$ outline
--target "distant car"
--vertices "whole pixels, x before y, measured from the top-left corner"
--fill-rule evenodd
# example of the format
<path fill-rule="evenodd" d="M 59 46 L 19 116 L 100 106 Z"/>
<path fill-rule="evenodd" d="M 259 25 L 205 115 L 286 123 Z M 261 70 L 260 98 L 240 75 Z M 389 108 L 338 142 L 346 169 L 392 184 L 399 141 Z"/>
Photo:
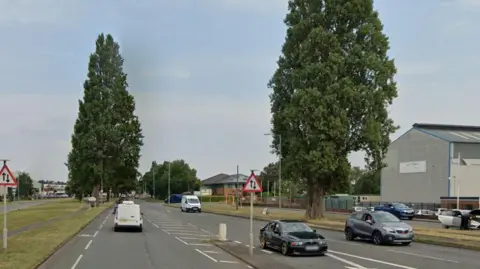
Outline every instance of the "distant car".
<path fill-rule="evenodd" d="M 119 229 L 126 228 L 133 228 L 142 233 L 143 227 L 143 213 L 140 212 L 140 206 L 132 201 L 123 201 L 122 203 L 117 205 L 117 209 L 115 214 L 114 223 L 114 227 L 113 229 L 116 233 Z"/>
<path fill-rule="evenodd" d="M 460 228 L 462 223 L 462 216 L 467 216 L 469 217 L 473 215 L 480 215 L 480 214 L 479 210 L 446 210 L 439 213 L 438 218 L 444 228 L 447 229 L 451 227 L 458 228 Z M 480 229 L 480 222 L 477 220 L 472 218 L 469 225 L 470 229 Z"/>
<path fill-rule="evenodd" d="M 181 200 L 181 211 L 184 212 L 201 212 L 201 203 L 198 197 L 193 195 L 184 195 Z"/>
<path fill-rule="evenodd" d="M 409 218 L 407 219 L 412 220 L 414 217 L 414 210 L 411 208 L 401 203 L 388 203 L 383 205 L 377 206 L 373 209 L 376 211 L 385 211 L 390 213 L 394 215 L 398 218 L 400 219 L 405 218 Z"/>
<path fill-rule="evenodd" d="M 277 220 L 275 221 L 271 221 L 260 230 L 259 240 L 263 249 L 270 248 L 281 251 L 282 254 L 286 256 L 291 255 L 323 255 L 328 251 L 328 246 L 325 238 L 314 230 L 304 222 L 295 220 Z"/>
<path fill-rule="evenodd" d="M 435 214 L 435 212 L 431 210 L 420 209 L 422 210 L 417 210 L 419 211 L 415 212 L 415 215 L 422 216 L 434 216 Z"/>
<path fill-rule="evenodd" d="M 414 233 L 412 227 L 408 224 L 402 221 L 391 213 L 383 211 L 378 211 L 370 212 L 367 211 L 363 212 L 355 212 L 348 217 L 345 223 L 345 239 L 351 241 L 357 238 L 372 240 L 374 244 L 379 245 L 385 244 L 400 243 L 404 245 L 409 245 L 414 239 Z"/>
<path fill-rule="evenodd" d="M 355 212 L 358 212 L 367 210 L 367 208 L 360 206 L 356 206 L 353 208 Z"/>
<path fill-rule="evenodd" d="M 439 216 L 443 211 L 447 211 L 449 209 L 445 208 L 437 208 L 437 210 L 435 214 L 437 216 Z"/>

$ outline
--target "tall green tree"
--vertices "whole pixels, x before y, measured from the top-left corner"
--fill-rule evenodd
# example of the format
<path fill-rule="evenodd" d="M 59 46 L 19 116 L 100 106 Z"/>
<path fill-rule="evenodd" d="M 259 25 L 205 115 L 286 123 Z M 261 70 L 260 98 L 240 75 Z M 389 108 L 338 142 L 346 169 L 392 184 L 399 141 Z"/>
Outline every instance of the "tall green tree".
<path fill-rule="evenodd" d="M 197 171 L 184 161 L 181 159 L 170 162 L 170 194 L 180 194 L 186 192 L 199 191 L 201 182 L 197 175 Z M 169 162 L 164 161 L 162 164 L 158 164 L 152 161 L 152 165 L 149 171 L 144 174 L 139 182 L 140 186 L 146 185 L 146 190 L 152 197 L 154 186 L 153 182 L 155 179 L 155 194 L 156 198 L 166 198 L 168 194 Z"/>
<path fill-rule="evenodd" d="M 273 144 L 274 151 L 279 152 L 279 137 L 282 137 L 282 159 L 286 173 L 295 174 L 305 180 L 307 192 L 307 208 L 305 214 L 307 218 L 322 218 L 324 214 L 324 198 L 326 194 L 348 189 L 350 166 L 348 159 L 349 153 L 364 150 L 366 154 L 366 160 L 368 168 L 379 169 L 382 165 L 382 160 L 389 142 L 389 135 L 395 131 L 396 127 L 388 115 L 387 109 L 397 95 L 396 85 L 393 79 L 396 72 L 394 62 L 387 55 L 389 43 L 377 14 L 373 7 L 373 0 L 290 0 L 288 6 L 289 11 L 284 21 L 287 27 L 286 39 L 277 63 L 278 67 L 268 85 L 273 91 L 270 97 L 271 101 Z"/>
<path fill-rule="evenodd" d="M 73 193 L 80 198 L 86 195 L 91 195 L 98 197 L 102 187 L 105 193 L 112 189 L 115 193 L 131 191 L 136 189 L 138 168 L 141 148 L 143 144 L 143 136 L 139 120 L 135 115 L 135 102 L 133 96 L 128 92 L 127 76 L 123 71 L 123 59 L 120 53 L 120 48 L 111 35 L 100 34 L 97 39 L 95 52 L 90 55 L 87 78 L 84 84 L 84 99 L 79 101 L 79 110 L 77 119 L 74 126 L 74 131 L 71 139 L 72 149 L 68 157 L 69 180 L 68 184 L 69 192 Z"/>
<path fill-rule="evenodd" d="M 15 195 L 17 196 L 24 197 L 28 197 L 34 194 L 33 181 L 29 173 L 25 172 L 18 172 L 16 177 L 18 186 L 16 189 Z"/>
<path fill-rule="evenodd" d="M 381 182 L 381 170 L 376 170 L 378 171 L 362 171 L 361 175 L 355 183 L 353 187 L 353 194 L 358 195 L 380 195 Z"/>

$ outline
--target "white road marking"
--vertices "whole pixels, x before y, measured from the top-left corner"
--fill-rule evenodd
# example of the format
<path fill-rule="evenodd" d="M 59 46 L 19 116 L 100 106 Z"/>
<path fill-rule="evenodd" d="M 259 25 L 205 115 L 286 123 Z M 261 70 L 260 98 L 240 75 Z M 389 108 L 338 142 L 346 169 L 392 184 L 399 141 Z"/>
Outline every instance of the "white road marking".
<path fill-rule="evenodd" d="M 198 234 L 186 233 L 180 233 L 172 232 L 174 233 L 170 233 L 174 235 L 190 236 L 194 236 L 207 237 L 211 237 L 211 235 L 200 234 L 196 233 Z"/>
<path fill-rule="evenodd" d="M 211 232 L 204 229 L 199 229 L 202 231 L 206 233 L 214 235 L 213 234 L 212 232 L 211 234 Z"/>
<path fill-rule="evenodd" d="M 336 251 L 330 250 L 328 250 L 329 253 L 333 253 L 339 255 L 355 258 L 372 262 L 377 263 L 388 265 L 400 268 L 407 269 L 416 269 L 418 268 L 411 267 L 393 263 L 383 261 L 374 259 L 350 254 Z"/>
<path fill-rule="evenodd" d="M 83 253 L 82 255 L 81 253 L 74 263 L 71 268 L 71 269 L 75 269 L 78 264 L 82 258 L 83 257 Z"/>
<path fill-rule="evenodd" d="M 163 229 L 161 229 L 162 231 L 170 235 L 171 235 L 171 233 Z"/>
<path fill-rule="evenodd" d="M 189 226 L 196 227 L 196 226 L 190 223 L 188 223 Z"/>
<path fill-rule="evenodd" d="M 152 224 L 153 226 L 157 228 L 159 228 L 159 226 L 157 224 L 153 223 Z"/>
<path fill-rule="evenodd" d="M 185 244 L 186 245 L 190 245 L 188 243 L 178 237 L 175 236 L 176 239 L 181 242 Z"/>
<path fill-rule="evenodd" d="M 269 254 L 272 254 L 272 252 L 267 250 L 261 249 L 261 251 Z"/>
<path fill-rule="evenodd" d="M 202 238 L 188 237 L 178 237 L 185 240 L 204 240 L 207 238 Z"/>
<path fill-rule="evenodd" d="M 246 247 L 250 247 L 249 245 L 245 245 Z M 253 248 L 254 248 L 256 247 L 251 247 Z"/>
<path fill-rule="evenodd" d="M 98 229 L 101 230 L 103 227 L 103 225 L 104 224 L 100 225 Z"/>
<path fill-rule="evenodd" d="M 253 267 L 249 265 L 247 265 L 247 268 L 251 268 L 252 269 Z"/>
<path fill-rule="evenodd" d="M 205 246 L 210 247 L 214 246 L 212 244 L 202 243 L 190 243 L 187 245 L 198 246 Z"/>
<path fill-rule="evenodd" d="M 203 250 L 203 252 L 208 253 L 216 254 L 220 254 L 221 253 L 217 251 L 207 250 Z"/>
<path fill-rule="evenodd" d="M 166 228 L 162 226 L 162 228 L 168 231 L 173 233 L 174 232 L 195 232 L 198 230 L 186 229 L 172 229 Z"/>
<path fill-rule="evenodd" d="M 231 261 L 219 260 L 220 263 L 227 263 L 232 264 L 236 264 L 239 262 L 233 261 Z"/>
<path fill-rule="evenodd" d="M 198 249 L 195 249 L 195 250 L 206 257 L 215 262 L 219 262 L 217 260 L 205 253 Z"/>
<path fill-rule="evenodd" d="M 353 267 L 353 268 L 360 269 L 366 269 L 368 268 L 364 267 L 361 265 L 348 260 L 344 259 L 332 254 L 329 253 L 325 254 L 329 257 L 330 257 L 344 263 L 349 265 Z"/>
<path fill-rule="evenodd" d="M 239 241 L 233 241 L 238 244 L 243 244 Z"/>
<path fill-rule="evenodd" d="M 192 229 L 197 227 L 192 227 L 188 225 L 171 225 L 159 224 L 163 227 L 168 228 L 188 228 Z"/>
<path fill-rule="evenodd" d="M 387 250 L 391 252 L 397 253 L 414 256 L 429 259 L 443 261 L 453 263 L 460 263 L 459 261 L 444 259 L 432 256 L 430 256 L 418 254 L 407 252 L 400 251 L 394 250 Z"/>
<path fill-rule="evenodd" d="M 78 237 L 92 237 L 92 235 L 88 234 L 82 234 L 78 235 Z"/>
<path fill-rule="evenodd" d="M 346 244 L 358 246 L 364 246 L 364 244 L 355 243 L 346 241 L 335 240 L 331 239 L 327 239 L 325 240 L 330 241 L 332 242 Z"/>
<path fill-rule="evenodd" d="M 94 240 L 90 240 L 87 244 L 85 248 L 86 251 L 90 246 L 93 241 Z"/>
<path fill-rule="evenodd" d="M 98 230 L 94 233 L 93 237 L 96 237 L 98 233 Z"/>

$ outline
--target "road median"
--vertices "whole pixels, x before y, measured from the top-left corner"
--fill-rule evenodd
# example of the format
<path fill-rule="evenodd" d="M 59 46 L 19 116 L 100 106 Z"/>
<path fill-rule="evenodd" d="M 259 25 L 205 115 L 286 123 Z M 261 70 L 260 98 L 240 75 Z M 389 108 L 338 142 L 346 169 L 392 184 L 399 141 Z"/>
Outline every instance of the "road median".
<path fill-rule="evenodd" d="M 28 230 L 20 234 L 12 236 L 8 240 L 8 253 L 0 252 L 0 268 L 5 269 L 31 269 L 35 268 L 43 262 L 77 234 L 100 214 L 105 210 L 112 206 L 112 203 L 107 203 L 98 207 L 87 210 L 83 210 L 66 218 L 61 219 L 35 229 Z"/>
<path fill-rule="evenodd" d="M 413 226 L 416 236 L 415 241 L 423 243 L 468 249 L 480 251 L 480 235 L 479 231 L 448 230 L 443 229 Z M 267 215 L 262 214 L 263 208 L 254 208 L 254 218 L 258 220 L 287 219 L 301 219 L 307 221 L 311 226 L 322 229 L 343 232 L 344 228 L 345 222 L 337 219 L 305 220 L 303 212 L 272 211 Z M 202 212 L 244 218 L 249 218 L 250 208 L 246 207 L 240 208 L 238 210 L 227 205 L 212 205 L 202 204 Z M 174 207 L 178 207 L 178 205 L 171 205 L 167 204 L 166 206 Z"/>

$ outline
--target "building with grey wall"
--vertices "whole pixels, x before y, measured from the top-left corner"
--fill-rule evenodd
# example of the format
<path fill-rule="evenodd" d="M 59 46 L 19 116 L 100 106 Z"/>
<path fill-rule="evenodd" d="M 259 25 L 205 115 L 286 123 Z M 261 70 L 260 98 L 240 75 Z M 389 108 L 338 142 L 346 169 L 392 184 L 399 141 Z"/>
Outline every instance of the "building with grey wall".
<path fill-rule="evenodd" d="M 386 166 L 381 173 L 381 201 L 395 201 L 417 203 L 439 203 L 442 196 L 480 196 L 480 126 L 443 125 L 439 124 L 417 124 L 390 144 L 384 161 Z"/>

